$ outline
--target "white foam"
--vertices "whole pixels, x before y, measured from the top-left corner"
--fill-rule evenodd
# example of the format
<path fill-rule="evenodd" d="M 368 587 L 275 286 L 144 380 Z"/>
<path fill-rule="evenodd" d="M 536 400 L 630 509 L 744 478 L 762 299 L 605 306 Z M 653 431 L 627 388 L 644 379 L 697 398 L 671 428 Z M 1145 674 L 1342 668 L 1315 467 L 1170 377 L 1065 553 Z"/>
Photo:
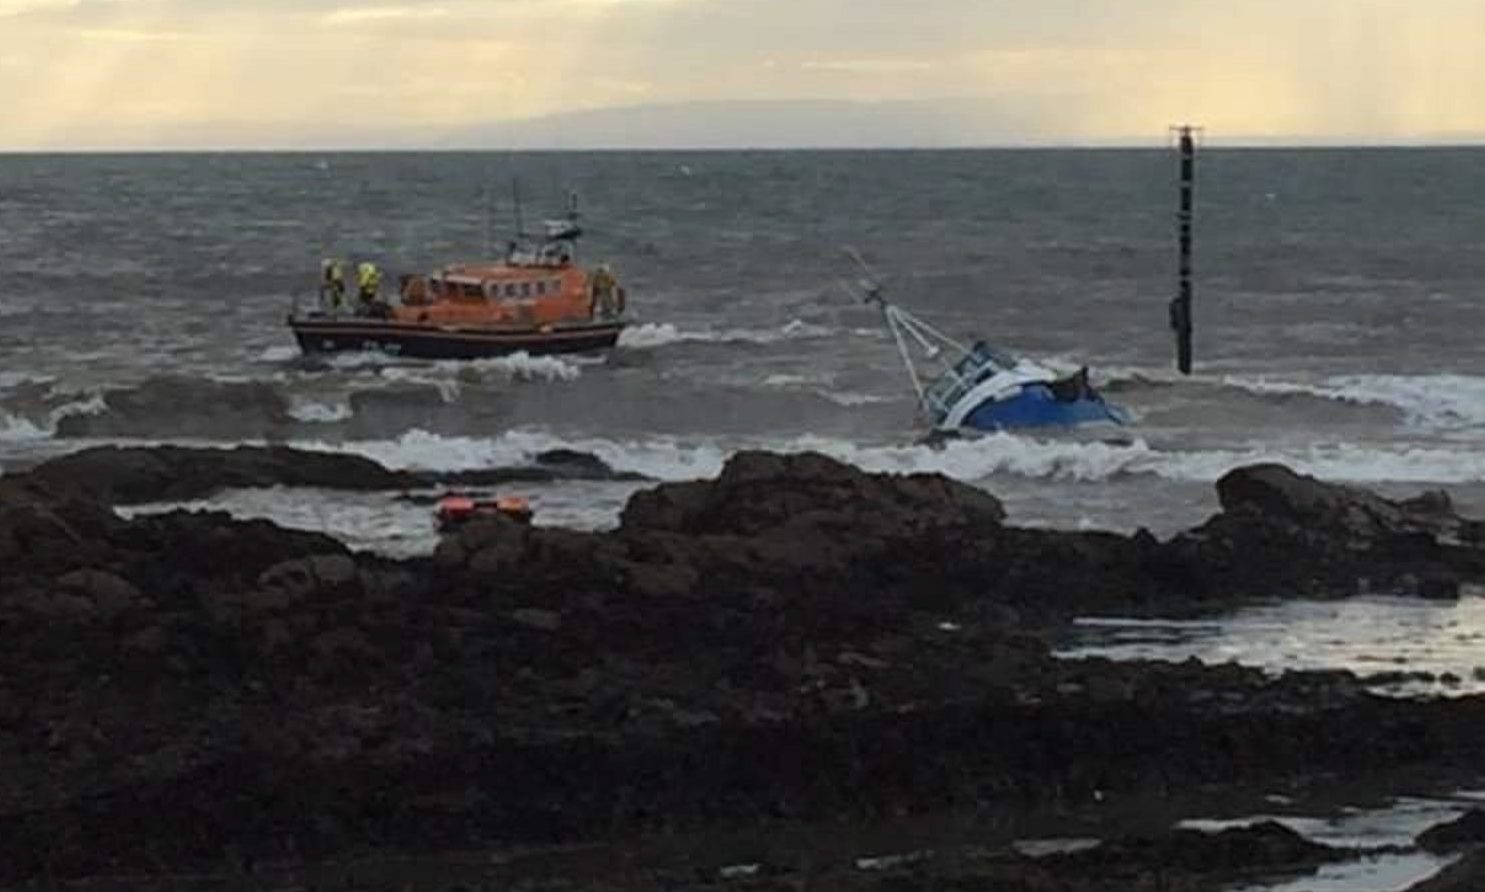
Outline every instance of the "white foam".
<path fill-rule="evenodd" d="M 372 350 L 365 351 L 351 351 L 334 353 L 327 359 L 327 363 L 334 368 L 345 370 L 365 368 L 371 368 L 399 364 L 406 364 L 408 360 L 391 354 Z"/>
<path fill-rule="evenodd" d="M 0 371 L 0 389 L 13 389 L 32 384 L 47 384 L 55 381 L 55 377 L 48 375 L 40 375 L 23 372 L 12 372 Z"/>
<path fill-rule="evenodd" d="M 832 376 L 821 374 L 777 373 L 766 376 L 762 383 L 766 387 L 786 389 L 832 383 Z"/>
<path fill-rule="evenodd" d="M 642 441 L 617 441 L 604 439 L 562 438 L 539 431 L 523 430 L 509 431 L 495 438 L 447 437 L 414 428 L 393 440 L 354 441 L 338 444 L 312 442 L 295 444 L 305 448 L 326 451 L 346 450 L 365 455 L 393 468 L 420 470 L 466 470 L 519 465 L 530 462 L 539 452 L 560 448 L 591 452 L 618 470 L 639 473 L 662 480 L 686 480 L 714 476 L 721 468 L 728 452 L 718 447 L 687 445 L 665 439 Z"/>
<path fill-rule="evenodd" d="M 620 335 L 619 346 L 630 349 L 646 349 L 687 342 L 772 344 L 784 341 L 826 338 L 836 335 L 835 329 L 794 319 L 776 329 L 758 329 L 746 328 L 683 330 L 670 323 L 647 323 L 625 329 Z"/>
<path fill-rule="evenodd" d="M 555 356 L 533 356 L 523 350 L 511 355 L 470 361 L 436 363 L 438 368 L 460 374 L 479 374 L 493 372 L 515 380 L 573 381 L 580 377 L 581 369 L 577 364 Z"/>
<path fill-rule="evenodd" d="M 1360 402 L 1376 402 L 1395 406 L 1404 412 L 1411 424 L 1428 429 L 1449 429 L 1485 426 L 1485 377 L 1450 374 L 1421 376 L 1383 375 L 1358 375 L 1337 377 L 1327 380 L 1327 386 L 1334 389 L 1339 398 Z"/>
<path fill-rule="evenodd" d="M 49 439 L 55 435 L 58 424 L 63 418 L 78 415 L 97 415 L 107 411 L 108 407 L 102 396 L 94 394 L 81 399 L 59 405 L 48 412 L 44 424 L 0 409 L 0 442 L 26 442 Z"/>
<path fill-rule="evenodd" d="M 1362 446 L 1342 444 L 1301 447 L 1256 447 L 1246 450 L 1164 451 L 1138 439 L 1126 444 L 1041 440 L 1007 434 L 952 441 L 937 447 L 921 445 L 866 445 L 814 435 L 782 440 L 686 441 L 664 436 L 631 441 L 600 438 L 562 438 L 538 430 L 520 429 L 492 438 L 446 437 L 414 429 L 393 440 L 355 442 L 345 446 L 397 468 L 463 469 L 522 463 L 541 450 L 566 447 L 593 453 L 618 470 L 631 471 L 667 481 L 714 477 L 732 452 L 740 448 L 764 448 L 780 452 L 817 451 L 871 471 L 903 473 L 936 472 L 968 482 L 1005 474 L 1028 478 L 1091 482 L 1133 475 L 1148 475 L 1175 481 L 1212 482 L 1236 466 L 1275 461 L 1323 479 L 1364 483 L 1380 482 L 1457 483 L 1485 481 L 1485 453 L 1460 449 Z"/>
<path fill-rule="evenodd" d="M 49 429 L 54 432 L 59 421 L 66 417 L 86 415 L 91 416 L 101 415 L 108 411 L 108 406 L 105 398 L 99 394 L 91 394 L 85 398 L 65 403 L 54 408 L 48 413 Z"/>
<path fill-rule="evenodd" d="M 581 375 L 581 366 L 562 358 L 550 356 L 534 356 L 522 351 L 507 356 L 461 361 L 442 361 L 424 365 L 383 366 L 376 369 L 377 376 L 385 381 L 427 386 L 437 389 L 443 402 L 452 403 L 460 397 L 462 382 L 479 382 L 494 378 L 504 381 L 531 381 L 563 382 L 577 380 Z"/>
<path fill-rule="evenodd" d="M 284 363 L 296 359 L 302 354 L 298 347 L 287 345 L 276 345 L 264 349 L 256 358 L 256 362 L 275 364 Z"/>
<path fill-rule="evenodd" d="M 303 422 L 310 423 L 335 423 L 347 420 L 355 414 L 353 410 L 347 403 L 334 403 L 328 404 L 305 400 L 293 403 L 288 410 L 289 416 Z"/>
<path fill-rule="evenodd" d="M 850 407 L 891 402 L 895 401 L 893 397 L 871 394 L 832 391 L 817 389 L 816 393 L 827 400 L 841 406 Z"/>
<path fill-rule="evenodd" d="M 443 403 L 452 403 L 459 397 L 461 390 L 458 379 L 435 368 L 386 367 L 379 370 L 379 377 L 386 381 L 436 388 Z"/>
<path fill-rule="evenodd" d="M 25 418 L 0 410 L 0 442 L 24 442 L 48 439 L 52 432 Z"/>

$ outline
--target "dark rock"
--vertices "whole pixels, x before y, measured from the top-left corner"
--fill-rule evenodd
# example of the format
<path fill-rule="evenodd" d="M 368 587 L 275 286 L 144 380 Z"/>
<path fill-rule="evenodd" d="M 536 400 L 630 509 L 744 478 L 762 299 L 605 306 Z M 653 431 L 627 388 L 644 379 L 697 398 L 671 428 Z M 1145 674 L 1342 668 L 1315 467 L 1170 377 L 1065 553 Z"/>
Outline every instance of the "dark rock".
<path fill-rule="evenodd" d="M 257 579 L 258 585 L 266 589 L 282 592 L 290 603 L 320 593 L 343 594 L 358 583 L 358 571 L 354 560 L 346 554 L 328 554 L 293 559 L 275 564 L 262 572 Z"/>
<path fill-rule="evenodd" d="M 1232 876 L 1257 873 L 1266 869 L 1291 869 L 1302 866 L 1316 866 L 1337 858 L 1341 853 L 1331 847 L 1308 840 L 1293 830 L 1275 821 L 1264 821 L 1249 826 L 1229 828 L 1213 833 L 1194 830 L 1176 830 L 1159 837 L 1132 837 L 1105 842 L 1091 849 L 1053 857 L 1066 864 L 1088 866 L 1140 863 Z"/>
<path fill-rule="evenodd" d="M 1189 573 L 1188 586 L 1196 590 L 1210 590 L 1215 582 L 1227 590 L 1272 591 L 1289 586 L 1289 595 L 1342 597 L 1359 591 L 1377 591 L 1439 599 L 1456 598 L 1463 582 L 1485 576 L 1485 551 L 1467 535 L 1473 523 L 1453 514 L 1448 500 L 1435 495 L 1395 502 L 1356 488 L 1325 483 L 1271 463 L 1236 469 L 1217 482 L 1223 512 L 1195 530 L 1176 537 L 1161 550 L 1161 559 L 1176 572 Z M 1191 573 L 1193 561 L 1205 563 L 1205 572 Z"/>
<path fill-rule="evenodd" d="M 1485 843 L 1485 811 L 1478 808 L 1472 808 L 1455 819 L 1432 826 L 1418 836 L 1417 843 L 1424 850 L 1437 853 L 1445 853 Z"/>
<path fill-rule="evenodd" d="M 548 468 L 559 469 L 569 474 L 578 475 L 593 479 L 602 479 L 613 476 L 615 472 L 607 463 L 593 454 L 569 449 L 552 449 L 538 453 L 534 460 L 537 465 Z"/>
<path fill-rule="evenodd" d="M 294 486 L 363 490 L 394 489 L 416 484 L 416 478 L 389 470 L 369 459 L 351 454 L 316 452 L 277 446 L 240 446 L 230 449 L 205 449 L 169 446 L 145 447 L 104 446 L 87 449 L 47 461 L 29 472 L 28 478 L 55 491 L 76 490 L 87 497 L 115 504 L 160 501 L 181 501 L 204 497 L 224 488 Z"/>
<path fill-rule="evenodd" d="M 1418 597 L 1431 600 L 1443 600 L 1452 601 L 1459 599 L 1461 587 L 1461 579 L 1457 574 L 1444 570 L 1438 570 L 1426 574 L 1417 580 L 1416 591 Z"/>
<path fill-rule="evenodd" d="M 106 620 L 135 607 L 142 598 L 139 589 L 131 583 L 110 572 L 93 569 L 72 571 L 59 577 L 55 584 L 61 591 L 73 593 L 88 599 L 92 605 L 92 613 Z"/>
<path fill-rule="evenodd" d="M 1224 511 L 1234 513 L 1253 512 L 1273 520 L 1284 520 L 1354 542 L 1367 542 L 1389 537 L 1418 533 L 1433 537 L 1457 537 L 1462 521 L 1452 510 L 1452 502 L 1430 493 L 1408 501 L 1391 501 L 1361 489 L 1323 482 L 1278 464 L 1263 464 L 1234 469 L 1219 479 L 1217 486 L 1220 503 Z"/>
<path fill-rule="evenodd" d="M 553 611 L 530 608 L 521 608 L 511 612 L 511 618 L 522 625 L 538 630 L 551 632 L 560 629 L 562 622 L 561 614 Z"/>
<path fill-rule="evenodd" d="M 117 504 L 180 501 L 202 498 L 228 488 L 309 487 L 361 491 L 421 489 L 451 484 L 484 485 L 565 479 L 644 480 L 643 476 L 615 471 L 595 456 L 564 449 L 540 454 L 533 465 L 448 472 L 393 471 L 371 459 L 350 453 L 333 453 L 278 446 L 239 446 L 228 449 L 165 446 L 145 447 L 96 446 L 43 462 L 21 477 L 52 493 L 72 492 L 82 498 Z M 0 554 L 8 546 L 0 534 Z"/>
<path fill-rule="evenodd" d="M 716 482 L 667 484 L 634 495 L 624 509 L 621 522 L 626 530 L 661 530 L 699 534 L 705 533 L 754 534 L 789 524 L 812 523 L 837 529 L 845 536 L 858 527 L 864 531 L 894 528 L 910 531 L 940 525 L 996 526 L 1006 517 L 1000 502 L 986 492 L 937 475 L 919 474 L 905 476 L 871 475 L 817 453 L 783 455 L 761 452 L 740 452 L 730 458 Z"/>
<path fill-rule="evenodd" d="M 741 454 L 712 483 L 666 484 L 633 499 L 619 531 L 588 534 L 482 518 L 445 537 L 434 558 L 395 562 L 352 552 L 330 538 L 210 513 L 175 512 L 122 521 L 97 492 L 40 476 L 0 480 L 0 542 L 26 556 L 0 574 L 0 839 L 0 886 L 34 878 L 214 869 L 228 847 L 271 863 L 291 838 L 297 858 L 578 843 L 645 835 L 816 826 L 936 813 L 1056 814 L 1075 805 L 1201 790 L 1250 791 L 1338 775 L 1376 779 L 1420 768 L 1449 778 L 1476 771 L 1485 697 L 1418 702 L 1370 696 L 1349 673 L 1291 673 L 1277 679 L 1238 666 L 1055 660 L 1041 632 L 1078 613 L 1207 610 L 1299 591 L 1299 580 L 1345 595 L 1361 572 L 1388 581 L 1442 571 L 1479 580 L 1469 546 L 1452 545 L 1389 508 L 1303 484 L 1293 499 L 1281 474 L 1237 487 L 1222 515 L 1175 539 L 1007 527 L 996 499 L 938 477 L 869 474 L 821 456 Z M 1011 859 L 978 888 L 1217 889 L 1248 866 L 1301 867 L 1327 855 L 1279 827 L 1120 841 L 1043 865 Z M 931 858 L 893 879 L 933 878 Z M 1009 883 L 1033 868 L 1040 886 Z"/>

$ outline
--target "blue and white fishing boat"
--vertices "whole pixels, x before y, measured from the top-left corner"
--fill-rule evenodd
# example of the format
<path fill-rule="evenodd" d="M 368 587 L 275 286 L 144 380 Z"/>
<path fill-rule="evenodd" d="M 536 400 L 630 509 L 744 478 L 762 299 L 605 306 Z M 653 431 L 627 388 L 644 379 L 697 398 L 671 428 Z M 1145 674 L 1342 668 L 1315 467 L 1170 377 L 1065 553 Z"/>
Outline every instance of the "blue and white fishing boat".
<path fill-rule="evenodd" d="M 1130 420 L 1126 410 L 1107 401 L 1092 387 L 1086 367 L 1064 376 L 1033 362 L 1010 354 L 978 339 L 969 347 L 887 300 L 878 281 L 855 252 L 848 252 L 868 274 L 860 283 L 863 301 L 878 306 L 905 365 L 921 410 L 934 435 L 1080 427 L 1092 425 L 1123 426 Z M 922 361 L 936 364 L 937 369 L 920 369 L 909 346 L 917 346 Z"/>

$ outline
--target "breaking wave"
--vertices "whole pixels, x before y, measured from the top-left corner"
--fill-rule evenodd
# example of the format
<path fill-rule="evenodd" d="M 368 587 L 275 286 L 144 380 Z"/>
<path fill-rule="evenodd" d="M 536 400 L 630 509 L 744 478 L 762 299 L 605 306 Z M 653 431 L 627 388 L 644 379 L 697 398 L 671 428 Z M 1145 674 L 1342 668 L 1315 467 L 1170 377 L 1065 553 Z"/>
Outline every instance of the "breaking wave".
<path fill-rule="evenodd" d="M 687 330 L 681 329 L 670 323 L 648 323 L 626 329 L 620 335 L 619 346 L 631 349 L 650 349 L 685 342 L 773 344 L 786 341 L 827 338 L 835 335 L 836 331 L 828 327 L 795 319 L 775 329 L 752 329 L 748 328 Z"/>
<path fill-rule="evenodd" d="M 935 472 L 964 481 L 982 480 L 999 475 L 1078 482 L 1097 482 L 1127 477 L 1150 476 L 1173 481 L 1212 482 L 1234 467 L 1276 461 L 1323 479 L 1362 483 L 1397 482 L 1440 484 L 1485 481 L 1485 454 L 1461 449 L 1388 447 L 1342 444 L 1289 448 L 1256 447 L 1243 450 L 1165 451 L 1140 440 L 1124 443 L 1039 440 L 1002 433 L 940 445 L 865 445 L 843 440 L 811 436 L 769 441 L 699 442 L 667 438 L 616 440 L 600 438 L 564 438 L 534 430 L 515 430 L 494 438 L 446 437 L 414 429 L 396 439 L 339 444 L 305 443 L 306 448 L 351 450 L 398 468 L 455 470 L 521 464 L 547 449 L 567 448 L 593 453 L 617 470 L 637 472 L 661 480 L 690 480 L 715 476 L 732 453 L 740 448 L 761 448 L 790 453 L 817 451 L 870 471 L 901 473 Z"/>
<path fill-rule="evenodd" d="M 107 411 L 107 406 L 101 396 L 91 395 L 83 398 L 65 402 L 48 410 L 38 418 L 23 415 L 0 409 L 0 442 L 21 442 L 48 439 L 57 435 L 58 429 L 65 419 L 99 415 Z"/>
<path fill-rule="evenodd" d="M 52 432 L 28 419 L 0 410 L 0 442 L 23 442 L 46 439 L 51 436 Z"/>
<path fill-rule="evenodd" d="M 569 382 L 581 377 L 581 366 L 568 360 L 551 356 L 532 356 L 523 351 L 508 356 L 466 361 L 444 361 L 415 366 L 385 366 L 377 370 L 378 377 L 384 381 L 426 386 L 436 389 L 444 403 L 453 403 L 461 394 L 461 384 L 477 384 L 491 381 L 548 382 Z"/>
<path fill-rule="evenodd" d="M 1299 393 L 1360 405 L 1382 405 L 1398 409 L 1410 425 L 1429 430 L 1453 430 L 1485 426 L 1485 377 L 1450 375 L 1355 375 L 1331 377 L 1316 385 L 1310 385 L 1260 379 L 1228 378 L 1230 385 L 1260 393 L 1290 394 Z"/>
<path fill-rule="evenodd" d="M 1381 406 L 1399 411 L 1408 426 L 1427 432 L 1442 432 L 1485 427 L 1485 377 L 1453 374 L 1415 375 L 1356 374 L 1331 376 L 1311 382 L 1241 374 L 1182 376 L 1168 369 L 1112 367 L 1094 373 L 1111 393 L 1135 387 L 1176 387 L 1185 384 L 1232 389 L 1261 397 L 1306 397 L 1359 406 Z"/>
<path fill-rule="evenodd" d="M 288 410 L 288 415 L 297 420 L 308 423 L 335 423 L 347 420 L 354 416 L 354 411 L 347 403 L 325 403 L 307 400 L 293 402 Z"/>

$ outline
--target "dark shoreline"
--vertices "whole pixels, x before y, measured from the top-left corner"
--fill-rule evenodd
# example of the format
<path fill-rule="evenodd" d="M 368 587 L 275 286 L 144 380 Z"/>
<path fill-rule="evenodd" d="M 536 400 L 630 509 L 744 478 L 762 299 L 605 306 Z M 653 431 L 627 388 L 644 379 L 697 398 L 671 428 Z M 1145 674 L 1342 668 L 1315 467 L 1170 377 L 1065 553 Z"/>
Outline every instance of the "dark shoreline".
<path fill-rule="evenodd" d="M 438 479 L 394 473 L 364 459 L 277 448 L 86 450 L 0 481 L 0 884 L 117 875 L 243 872 L 367 854 L 382 860 L 439 853 L 596 845 L 616 858 L 662 841 L 797 833 L 796 871 L 720 878 L 679 847 L 670 866 L 688 884 L 784 889 L 810 861 L 810 843 L 882 820 L 929 825 L 947 815 L 981 841 L 1031 815 L 1065 815 L 1070 829 L 1109 824 L 1118 802 L 1241 802 L 1348 781 L 1367 791 L 1439 789 L 1476 783 L 1485 698 L 1420 701 L 1375 697 L 1350 673 L 1295 673 L 1276 679 L 1236 667 L 1053 659 L 1046 639 L 1076 614 L 1199 615 L 1270 597 L 1347 597 L 1365 588 L 1442 599 L 1485 579 L 1485 535 L 1438 494 L 1396 502 L 1266 465 L 1234 471 L 1217 484 L 1223 510 L 1202 526 L 1171 538 L 1013 528 L 993 496 L 934 475 L 870 475 L 817 455 L 738 454 L 715 481 L 657 486 L 633 496 L 616 532 L 535 529 L 493 518 L 446 538 L 434 558 L 400 561 L 353 554 L 333 539 L 211 513 L 119 519 L 112 503 L 194 498 L 226 486 L 292 484 L 371 489 L 612 474 L 592 457 L 556 454 L 529 467 Z M 1214 838 L 1169 833 L 1049 861 L 930 845 L 945 861 L 828 877 L 838 887 L 1083 889 L 1144 888 L 1183 851 L 1221 850 L 1160 874 L 1169 889 L 1213 888 L 1254 872 L 1306 870 L 1331 857 L 1277 831 Z M 644 888 L 640 878 L 613 876 L 583 888 Z M 506 882 L 528 879 L 506 864 Z"/>

